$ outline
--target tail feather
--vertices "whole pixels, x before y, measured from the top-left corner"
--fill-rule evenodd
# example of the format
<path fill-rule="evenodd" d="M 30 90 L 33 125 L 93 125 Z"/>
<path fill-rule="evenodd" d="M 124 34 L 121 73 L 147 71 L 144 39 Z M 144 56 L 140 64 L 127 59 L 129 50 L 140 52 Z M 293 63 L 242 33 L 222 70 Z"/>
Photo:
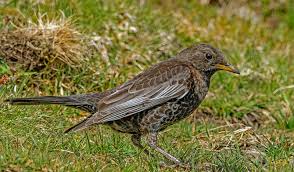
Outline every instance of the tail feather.
<path fill-rule="evenodd" d="M 64 133 L 75 132 L 88 128 L 90 125 L 87 124 L 88 119 L 92 116 L 89 116 L 89 117 L 83 120 L 71 127 L 67 129 Z"/>
<path fill-rule="evenodd" d="M 63 105 L 80 109 L 89 112 L 93 115 L 96 111 L 97 113 L 97 107 L 94 105 L 106 94 L 93 93 L 95 94 L 88 94 L 69 96 L 62 97 L 56 96 L 44 96 L 40 97 L 22 98 L 13 98 L 5 100 L 4 101 L 9 103 L 12 105 L 31 105 L 52 104 L 56 104 Z M 93 120 L 89 119 L 92 115 L 66 130 L 65 133 L 74 132 L 82 130 L 86 128 L 87 128 L 93 124 Z"/>
<path fill-rule="evenodd" d="M 61 97 L 57 96 L 43 96 L 41 97 L 22 98 L 14 98 L 5 100 L 5 102 L 9 102 L 12 105 L 32 105 L 51 104 L 56 104 L 68 106 L 83 110 L 88 112 L 92 113 L 96 112 L 96 106 L 86 101 L 80 100 L 70 96 Z"/>
<path fill-rule="evenodd" d="M 66 97 L 50 96 L 42 96 L 44 97 L 40 97 L 24 98 L 14 98 L 5 100 L 5 102 L 8 102 L 13 105 L 30 105 L 47 104 L 68 104 L 79 103 L 74 100 L 69 98 L 70 97 Z"/>

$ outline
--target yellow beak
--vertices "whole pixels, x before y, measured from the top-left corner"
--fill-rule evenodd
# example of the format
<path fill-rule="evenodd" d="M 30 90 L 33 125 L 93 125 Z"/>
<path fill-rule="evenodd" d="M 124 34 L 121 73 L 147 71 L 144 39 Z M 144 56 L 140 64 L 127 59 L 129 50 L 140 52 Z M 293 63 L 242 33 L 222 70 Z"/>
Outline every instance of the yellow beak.
<path fill-rule="evenodd" d="M 233 65 L 226 65 L 220 64 L 216 64 L 216 68 L 220 70 L 224 70 L 230 72 L 238 74 L 240 74 L 240 71 L 232 66 Z"/>

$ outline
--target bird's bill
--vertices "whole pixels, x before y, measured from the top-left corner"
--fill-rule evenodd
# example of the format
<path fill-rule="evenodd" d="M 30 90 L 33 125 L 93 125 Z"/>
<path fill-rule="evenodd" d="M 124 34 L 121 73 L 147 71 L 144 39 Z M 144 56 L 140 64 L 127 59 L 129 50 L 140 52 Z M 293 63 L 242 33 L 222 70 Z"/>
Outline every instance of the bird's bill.
<path fill-rule="evenodd" d="M 240 71 L 232 66 L 233 65 L 228 64 L 230 65 L 217 64 L 216 67 L 218 70 L 222 70 L 234 73 L 239 74 L 240 74 Z"/>

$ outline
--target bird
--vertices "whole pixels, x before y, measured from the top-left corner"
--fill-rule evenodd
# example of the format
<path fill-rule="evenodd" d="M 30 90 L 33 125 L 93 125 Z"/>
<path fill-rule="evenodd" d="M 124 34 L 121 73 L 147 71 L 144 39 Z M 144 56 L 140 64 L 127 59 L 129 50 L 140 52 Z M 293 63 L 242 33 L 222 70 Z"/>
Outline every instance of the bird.
<path fill-rule="evenodd" d="M 174 56 L 164 61 L 158 63 L 148 68 L 128 81 L 116 87 L 100 93 L 89 93 L 77 95 L 65 96 L 46 96 L 26 98 L 12 98 L 4 100 L 12 105 L 25 105 L 56 104 L 63 105 L 79 109 L 88 112 L 90 115 L 65 131 L 65 133 L 76 132 L 87 128 L 94 125 L 103 124 L 107 125 L 118 132 L 131 134 L 131 140 L 134 145 L 150 156 L 150 152 L 141 143 L 142 137 L 146 137 L 147 144 L 150 149 L 161 154 L 174 164 L 179 165 L 183 163 L 158 145 L 158 134 L 169 126 L 189 116 L 194 112 L 204 99 L 209 90 L 211 77 L 218 71 L 222 70 L 236 74 L 240 74 L 239 70 L 231 65 L 226 59 L 224 53 L 220 50 L 206 43 L 198 43 L 184 49 Z"/>

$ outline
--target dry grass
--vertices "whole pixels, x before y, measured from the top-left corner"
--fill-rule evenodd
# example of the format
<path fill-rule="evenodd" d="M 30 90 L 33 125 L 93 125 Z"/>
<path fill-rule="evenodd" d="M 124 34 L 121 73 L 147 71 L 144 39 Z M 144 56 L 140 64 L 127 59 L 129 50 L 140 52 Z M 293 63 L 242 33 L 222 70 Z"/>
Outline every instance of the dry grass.
<path fill-rule="evenodd" d="M 0 55 L 6 60 L 9 65 L 14 67 L 17 65 L 24 70 L 35 71 L 39 71 L 45 68 L 55 68 L 58 66 L 69 66 L 74 67 L 78 66 L 87 59 L 89 48 L 85 44 L 83 36 L 74 28 L 72 20 L 64 17 L 57 19 L 48 19 L 48 15 L 39 15 L 36 22 L 29 20 L 25 24 L 15 23 L 10 23 L 13 28 L 2 30 L 0 33 Z"/>

